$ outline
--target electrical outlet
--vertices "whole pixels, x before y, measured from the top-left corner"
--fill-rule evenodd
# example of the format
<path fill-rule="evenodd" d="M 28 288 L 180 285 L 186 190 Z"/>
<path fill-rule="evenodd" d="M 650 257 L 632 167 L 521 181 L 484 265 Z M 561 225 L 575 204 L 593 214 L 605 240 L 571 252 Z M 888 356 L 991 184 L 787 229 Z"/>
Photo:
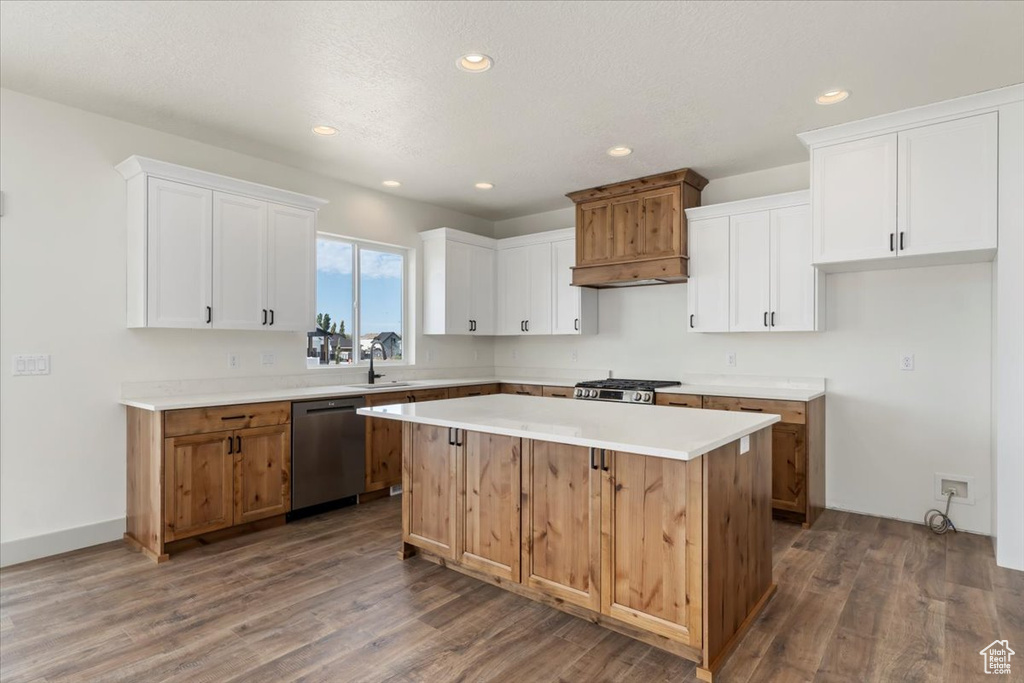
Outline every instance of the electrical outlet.
<path fill-rule="evenodd" d="M 425 353 L 426 362 L 428 363 L 432 362 L 433 358 L 433 354 L 432 350 L 427 349 Z"/>
<path fill-rule="evenodd" d="M 474 361 L 479 361 L 479 351 L 475 350 L 474 351 L 473 355 Z"/>
<path fill-rule="evenodd" d="M 261 364 L 264 366 L 273 366 L 276 361 L 276 357 L 274 352 L 263 352 L 261 355 Z"/>
<path fill-rule="evenodd" d="M 50 374 L 50 355 L 14 355 L 12 361 L 12 375 L 46 375 Z"/>
<path fill-rule="evenodd" d="M 900 354 L 900 370 L 905 371 L 914 371 L 914 354 L 905 352 Z"/>
<path fill-rule="evenodd" d="M 238 369 L 240 366 L 240 358 L 238 353 L 234 352 L 229 352 L 227 357 L 229 369 Z"/>
<path fill-rule="evenodd" d="M 570 359 L 573 363 L 578 361 L 578 350 L 574 348 L 570 350 Z"/>
<path fill-rule="evenodd" d="M 726 355 L 726 363 L 727 367 L 736 367 L 737 363 L 737 357 L 735 352 L 728 352 Z"/>
<path fill-rule="evenodd" d="M 514 349 L 513 349 L 511 353 L 512 360 L 518 360 L 518 350 Z"/>
<path fill-rule="evenodd" d="M 935 499 L 944 502 L 947 498 L 947 492 L 953 489 L 952 503 L 975 505 L 974 484 L 974 478 L 970 476 L 935 473 L 934 478 L 934 489 Z"/>

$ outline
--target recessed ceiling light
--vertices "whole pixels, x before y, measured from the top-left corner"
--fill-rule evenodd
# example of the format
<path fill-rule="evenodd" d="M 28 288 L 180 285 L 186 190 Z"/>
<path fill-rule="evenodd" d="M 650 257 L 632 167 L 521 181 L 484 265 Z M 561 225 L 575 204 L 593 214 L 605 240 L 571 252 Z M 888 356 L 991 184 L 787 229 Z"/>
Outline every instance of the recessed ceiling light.
<path fill-rule="evenodd" d="M 840 89 L 836 89 L 825 92 L 815 98 L 816 103 L 820 105 L 831 105 L 843 101 L 848 98 L 850 93 L 846 90 Z"/>
<path fill-rule="evenodd" d="M 322 125 L 317 125 L 312 128 L 312 131 L 316 134 L 323 136 L 333 136 L 337 134 L 338 130 L 332 126 Z"/>
<path fill-rule="evenodd" d="M 475 188 L 483 190 L 488 190 L 493 189 L 494 185 L 488 182 L 479 182 L 475 184 Z"/>
<path fill-rule="evenodd" d="M 481 53 L 470 53 L 460 57 L 457 61 L 458 68 L 465 71 L 477 73 L 489 70 L 493 65 L 493 61 L 491 57 Z"/>
<path fill-rule="evenodd" d="M 400 187 L 402 182 L 395 180 L 382 180 L 382 185 L 386 187 L 393 188 Z"/>
<path fill-rule="evenodd" d="M 629 147 L 625 146 L 616 146 L 608 149 L 607 152 L 608 155 L 614 157 L 622 157 L 627 156 L 631 154 L 633 150 Z"/>

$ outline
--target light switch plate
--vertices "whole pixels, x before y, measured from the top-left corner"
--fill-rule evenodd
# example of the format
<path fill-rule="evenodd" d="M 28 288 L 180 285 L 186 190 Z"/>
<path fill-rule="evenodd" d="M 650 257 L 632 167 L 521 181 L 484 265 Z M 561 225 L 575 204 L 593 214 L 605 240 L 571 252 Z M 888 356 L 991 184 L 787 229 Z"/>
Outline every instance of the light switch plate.
<path fill-rule="evenodd" d="M 14 355 L 12 361 L 12 375 L 46 375 L 50 374 L 50 355 L 46 354 L 35 354 L 31 355 Z"/>

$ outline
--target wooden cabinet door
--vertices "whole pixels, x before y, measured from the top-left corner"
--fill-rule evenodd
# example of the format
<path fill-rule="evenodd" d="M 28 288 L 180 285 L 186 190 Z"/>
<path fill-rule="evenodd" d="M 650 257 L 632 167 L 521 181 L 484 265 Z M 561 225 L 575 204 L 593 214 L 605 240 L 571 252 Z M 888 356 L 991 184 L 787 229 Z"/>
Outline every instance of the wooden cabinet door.
<path fill-rule="evenodd" d="M 770 311 L 769 326 L 771 331 L 814 331 L 817 327 L 817 308 L 818 270 L 811 265 L 811 235 L 810 206 L 802 205 L 770 211 Z"/>
<path fill-rule="evenodd" d="M 641 230 L 642 216 L 642 199 L 638 196 L 635 195 L 611 200 L 610 211 L 610 221 L 613 240 L 613 249 L 612 260 L 617 262 L 633 260 L 642 253 L 642 234 Z"/>
<path fill-rule="evenodd" d="M 666 637 L 699 648 L 702 644 L 702 460 L 684 461 L 617 452 L 604 455 L 604 487 L 602 499 L 603 537 L 601 604 L 604 614 Z"/>
<path fill-rule="evenodd" d="M 312 211 L 274 204 L 270 204 L 268 210 L 268 243 L 267 306 L 270 312 L 267 329 L 285 331 L 307 332 L 315 327 L 314 307 L 315 297 L 315 252 L 316 248 L 315 215 Z"/>
<path fill-rule="evenodd" d="M 802 514 L 806 514 L 806 466 L 807 462 L 806 439 L 806 425 L 777 423 L 772 427 L 772 502 L 773 508 Z"/>
<path fill-rule="evenodd" d="M 524 442 L 523 473 L 522 557 L 522 582 L 558 599 L 596 611 L 600 611 L 601 509 L 601 471 L 593 466 L 589 448 L 539 441 Z"/>
<path fill-rule="evenodd" d="M 156 178 L 148 178 L 147 236 L 147 326 L 169 328 L 209 328 L 209 308 L 212 304 L 212 190 Z"/>
<path fill-rule="evenodd" d="M 230 452 L 234 432 L 221 432 L 212 434 L 201 434 L 164 439 L 165 541 L 180 539 L 231 526 L 233 522 L 233 460 Z"/>
<path fill-rule="evenodd" d="M 811 181 L 814 263 L 821 264 L 892 258 L 896 258 L 894 239 L 896 231 L 897 199 L 897 135 L 891 134 L 813 149 L 811 155 L 812 177 Z"/>
<path fill-rule="evenodd" d="M 551 276 L 552 286 L 552 335 L 581 334 L 581 308 L 582 288 L 572 286 L 572 268 L 575 264 L 575 239 L 557 241 L 551 244 L 552 272 Z"/>
<path fill-rule="evenodd" d="M 403 493 L 403 541 L 449 559 L 457 559 L 457 469 L 458 463 L 457 450 L 451 440 L 453 431 L 445 427 L 408 423 L 395 423 L 403 425 L 404 439 L 402 471 Z"/>
<path fill-rule="evenodd" d="M 520 582 L 520 549 L 521 439 L 505 436 L 468 431 L 460 431 L 459 468 L 458 559 L 465 566 L 514 582 Z"/>
<path fill-rule="evenodd" d="M 730 280 L 729 331 L 736 332 L 769 331 L 770 286 L 769 265 L 769 212 L 763 211 L 731 216 L 729 241 L 730 249 Z"/>
<path fill-rule="evenodd" d="M 642 246 L 641 253 L 646 257 L 658 257 L 685 254 L 682 250 L 681 232 L 680 187 L 676 186 L 644 193 L 640 196 L 642 216 Z"/>
<path fill-rule="evenodd" d="M 687 329 L 699 332 L 729 332 L 730 253 L 729 242 L 730 237 L 729 216 L 691 221 L 688 225 L 690 258 L 688 263 L 689 277 L 687 284 L 688 314 Z"/>
<path fill-rule="evenodd" d="M 931 254 L 996 248 L 998 197 L 998 113 L 991 112 L 984 114 L 903 131 L 898 134 L 898 207 L 899 255 Z"/>
<path fill-rule="evenodd" d="M 604 263 L 614 260 L 614 241 L 611 225 L 611 209 L 609 200 L 600 200 L 592 202 L 577 204 L 577 241 L 576 266 L 584 266 Z"/>
<path fill-rule="evenodd" d="M 403 437 L 402 422 L 379 418 L 366 418 L 365 488 L 368 493 L 402 483 L 402 459 Z M 365 399 L 368 406 L 406 403 L 410 402 L 410 393 L 368 394 Z"/>
<path fill-rule="evenodd" d="M 213 192 L 213 327 L 223 329 L 265 329 L 270 317 L 264 318 L 266 308 L 267 234 L 267 202 L 221 192 Z"/>
<path fill-rule="evenodd" d="M 291 510 L 290 487 L 290 425 L 275 426 L 235 431 L 234 474 L 234 524 L 240 524 L 287 513 Z"/>

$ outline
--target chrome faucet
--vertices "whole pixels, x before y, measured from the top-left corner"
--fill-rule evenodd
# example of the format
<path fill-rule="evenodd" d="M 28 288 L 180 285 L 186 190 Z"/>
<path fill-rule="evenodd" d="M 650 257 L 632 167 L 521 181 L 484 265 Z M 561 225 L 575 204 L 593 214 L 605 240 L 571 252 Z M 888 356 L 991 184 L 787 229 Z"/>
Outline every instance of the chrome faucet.
<path fill-rule="evenodd" d="M 387 359 L 385 346 L 379 340 L 375 340 L 370 343 L 369 351 L 370 359 L 370 364 L 368 374 L 368 384 L 375 384 L 375 379 L 385 376 L 374 372 L 374 348 L 379 345 L 382 356 L 382 361 Z"/>

